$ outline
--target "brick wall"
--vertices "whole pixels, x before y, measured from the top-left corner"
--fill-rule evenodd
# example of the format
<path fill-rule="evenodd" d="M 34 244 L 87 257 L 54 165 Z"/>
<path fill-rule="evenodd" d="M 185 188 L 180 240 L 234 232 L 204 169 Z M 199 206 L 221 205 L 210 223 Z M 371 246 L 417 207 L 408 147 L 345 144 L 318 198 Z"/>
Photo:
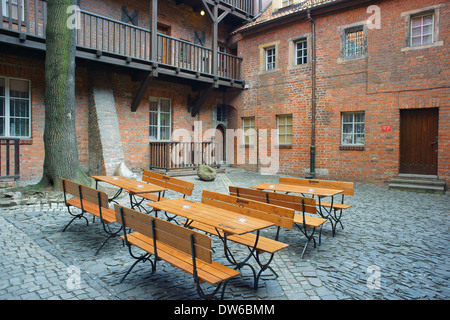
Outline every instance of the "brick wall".
<path fill-rule="evenodd" d="M 318 174 L 329 179 L 350 180 L 381 183 L 399 173 L 399 153 L 400 109 L 439 107 L 439 137 L 438 176 L 450 182 L 448 142 L 450 138 L 449 115 L 449 85 L 450 73 L 448 36 L 450 6 L 444 1 L 378 1 L 381 15 L 381 29 L 367 29 L 368 52 L 365 58 L 345 62 L 341 57 L 341 38 L 340 27 L 368 20 L 367 6 L 315 18 L 317 43 L 317 78 L 316 95 L 317 99 L 316 128 L 316 166 Z M 234 99 L 234 104 L 239 111 L 234 112 L 233 126 L 241 127 L 241 117 L 255 116 L 257 126 L 261 128 L 276 128 L 276 115 L 293 113 L 294 135 L 292 148 L 280 150 L 280 173 L 303 175 L 309 167 L 309 149 L 311 138 L 311 65 L 294 68 L 289 63 L 289 42 L 297 37 L 311 33 L 310 21 L 298 18 L 297 22 L 286 24 L 276 22 L 272 28 L 267 28 L 260 32 L 244 34 L 239 42 L 239 54 L 244 58 L 243 74 L 250 88 Z M 436 5 L 439 9 L 440 44 L 417 50 L 408 50 L 406 43 L 406 13 Z M 340 150 L 341 111 L 365 111 L 365 145 L 363 150 Z M 260 45 L 277 42 L 277 71 L 260 72 Z M 392 132 L 382 132 L 381 125 L 392 125 Z"/>

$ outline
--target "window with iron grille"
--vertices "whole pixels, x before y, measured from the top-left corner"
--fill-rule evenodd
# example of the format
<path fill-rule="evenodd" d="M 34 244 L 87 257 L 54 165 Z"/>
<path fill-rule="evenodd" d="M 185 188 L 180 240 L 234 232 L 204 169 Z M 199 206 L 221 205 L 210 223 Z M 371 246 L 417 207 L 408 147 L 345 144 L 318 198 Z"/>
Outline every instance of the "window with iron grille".
<path fill-rule="evenodd" d="M 254 145 L 255 141 L 255 117 L 244 117 L 246 118 L 242 118 L 243 124 L 243 141 L 244 145 Z"/>
<path fill-rule="evenodd" d="M 292 119 L 292 114 L 288 115 L 278 115 L 277 118 L 278 140 L 278 144 L 283 145 L 292 145 L 293 132 Z"/>
<path fill-rule="evenodd" d="M 171 140 L 171 99 L 163 98 L 157 98 L 151 97 L 149 105 L 149 136 L 151 141 L 156 140 Z"/>
<path fill-rule="evenodd" d="M 366 54 L 366 49 L 364 31 L 364 27 L 362 26 L 358 26 L 345 29 L 344 38 L 344 57 L 350 58 L 353 57 L 357 57 L 362 56 Z"/>
<path fill-rule="evenodd" d="M 344 112 L 341 116 L 342 121 L 341 134 L 341 146 L 364 146 L 365 142 L 365 112 Z"/>

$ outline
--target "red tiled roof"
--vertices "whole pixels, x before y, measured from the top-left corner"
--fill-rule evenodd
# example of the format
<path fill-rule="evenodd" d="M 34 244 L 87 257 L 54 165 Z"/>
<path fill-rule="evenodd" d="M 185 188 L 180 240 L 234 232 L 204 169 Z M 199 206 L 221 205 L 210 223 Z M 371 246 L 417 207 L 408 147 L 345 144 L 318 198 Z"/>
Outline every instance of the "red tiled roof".
<path fill-rule="evenodd" d="M 270 21 L 276 20 L 288 15 L 328 3 L 334 2 L 339 0 L 306 0 L 300 3 L 292 5 L 286 8 L 282 8 L 275 12 L 273 12 L 272 8 L 272 4 L 269 5 L 266 10 L 253 21 L 246 24 L 240 27 L 233 32 L 233 34 L 253 27 Z"/>

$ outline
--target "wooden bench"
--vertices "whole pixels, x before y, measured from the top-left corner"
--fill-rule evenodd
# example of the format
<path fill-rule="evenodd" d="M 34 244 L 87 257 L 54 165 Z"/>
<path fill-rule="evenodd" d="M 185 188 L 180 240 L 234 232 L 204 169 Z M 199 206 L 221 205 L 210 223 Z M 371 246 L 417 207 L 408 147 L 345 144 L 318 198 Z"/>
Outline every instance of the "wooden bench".
<path fill-rule="evenodd" d="M 164 175 L 150 171 L 144 169 L 142 180 L 145 182 L 160 186 L 172 191 L 176 192 L 180 194 L 185 198 L 187 196 L 191 196 L 193 192 L 194 187 L 194 183 L 193 183 L 176 178 Z M 142 193 L 137 195 L 144 198 L 143 199 L 155 202 L 167 199 L 163 196 L 153 193 Z M 166 212 L 165 214 L 170 222 L 174 217 L 169 217 Z M 158 212 L 155 212 L 156 217 Z"/>
<path fill-rule="evenodd" d="M 115 213 L 114 209 L 109 208 L 108 195 L 104 192 L 80 184 L 66 179 L 60 178 L 60 183 L 64 196 L 64 201 L 67 207 L 68 211 L 73 217 L 71 221 L 62 230 L 63 233 L 74 220 L 84 218 L 89 226 L 89 220 L 83 215 L 87 213 L 91 214 L 95 217 L 99 217 L 104 230 L 109 236 L 102 244 L 97 251 L 96 254 L 101 250 L 108 240 L 118 235 L 121 229 L 114 231 L 111 229 L 110 224 L 116 222 Z M 75 207 L 81 210 L 81 212 L 77 214 L 71 211 L 71 207 Z"/>
<path fill-rule="evenodd" d="M 317 212 L 316 207 L 316 200 L 312 198 L 301 197 L 295 195 L 276 193 L 268 191 L 259 190 L 230 186 L 229 189 L 230 195 L 251 200 L 263 202 L 292 209 L 300 213 L 295 213 L 293 221 L 294 223 L 305 236 L 307 240 L 301 255 L 302 258 L 310 241 L 313 240 L 314 246 L 316 248 L 316 242 L 314 236 L 315 230 L 320 227 L 319 238 L 319 246 L 321 242 L 321 232 L 323 224 L 328 220 L 326 219 L 315 216 L 307 215 L 312 214 L 316 215 Z M 313 229 L 309 234 L 308 229 Z"/>
<path fill-rule="evenodd" d="M 272 239 L 251 233 L 240 235 L 232 235 L 225 237 L 224 233 L 204 224 L 197 222 L 190 223 L 189 227 L 198 229 L 211 234 L 219 236 L 223 240 L 225 239 L 247 246 L 251 251 L 254 250 L 254 256 L 261 270 L 257 274 L 253 267 L 244 261 L 236 265 L 239 271 L 244 265 L 249 266 L 253 273 L 254 279 L 254 289 L 258 289 L 258 281 L 261 274 L 268 268 L 277 276 L 276 272 L 269 266 L 276 252 L 287 247 L 289 245 L 278 241 L 279 232 L 281 227 L 292 228 L 294 220 L 294 210 L 255 201 L 244 199 L 206 190 L 203 190 L 202 197 L 202 203 L 241 214 L 243 217 L 248 216 L 272 222 L 278 227 L 274 239 Z M 259 255 L 263 253 L 270 253 L 270 258 L 263 264 Z M 235 261 L 231 253 L 226 251 L 225 253 L 230 262 Z"/>
<path fill-rule="evenodd" d="M 320 187 L 331 189 L 337 189 L 344 190 L 343 194 L 342 192 L 341 202 L 326 202 L 320 201 L 320 206 L 328 208 L 333 208 L 333 216 L 331 216 L 332 229 L 333 237 L 335 234 L 336 226 L 338 222 L 343 230 L 341 219 L 343 210 L 348 209 L 353 206 L 344 203 L 344 196 L 349 195 L 354 196 L 354 182 L 346 182 L 334 181 L 311 179 L 295 178 L 283 177 L 279 177 L 279 184 L 285 184 Z"/>
<path fill-rule="evenodd" d="M 130 254 L 133 258 L 137 259 L 122 278 L 121 283 L 138 262 L 150 261 L 152 266 L 152 274 L 156 271 L 157 261 L 163 260 L 180 269 L 188 273 L 192 274 L 199 294 L 203 298 L 212 298 L 223 284 L 221 298 L 223 297 L 227 281 L 240 274 L 239 272 L 212 260 L 211 247 L 211 238 L 206 235 L 152 216 L 119 205 L 115 205 L 115 213 L 117 221 L 122 224 L 124 232 L 122 237 L 129 249 Z M 210 294 L 206 294 L 200 285 L 204 282 L 216 286 L 215 290 Z M 146 252 L 140 256 L 135 256 L 132 250 L 133 245 Z M 136 231 L 130 233 L 126 232 L 127 228 Z M 153 255 L 153 261 L 150 259 Z"/>

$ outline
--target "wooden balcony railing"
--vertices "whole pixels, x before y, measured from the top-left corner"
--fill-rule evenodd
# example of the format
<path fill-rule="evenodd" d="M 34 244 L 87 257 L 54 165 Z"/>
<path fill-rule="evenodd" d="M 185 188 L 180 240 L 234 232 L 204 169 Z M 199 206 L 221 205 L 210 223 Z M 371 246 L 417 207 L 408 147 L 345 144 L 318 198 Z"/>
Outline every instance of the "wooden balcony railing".
<path fill-rule="evenodd" d="M 205 164 L 216 168 L 221 161 L 215 157 L 215 143 L 210 141 L 208 142 L 159 142 L 150 142 L 150 169 L 164 169 L 167 171 L 178 169 L 195 169 L 201 164 Z"/>
<path fill-rule="evenodd" d="M 79 27 L 76 31 L 78 49 L 87 49 L 96 51 L 99 56 L 106 53 L 128 57 L 140 60 L 150 61 L 151 50 L 156 50 L 159 63 L 175 67 L 208 74 L 212 74 L 212 50 L 208 48 L 162 34 L 157 34 L 157 48 L 151 48 L 151 31 L 89 12 L 80 10 Z M 44 39 L 45 35 L 47 5 L 45 1 L 39 0 L 26 0 L 8 1 L 5 7 L 5 2 L 0 0 L 0 8 L 1 20 L 0 29 L 4 29 L 27 35 Z M 218 56 L 218 76 L 230 79 L 241 80 L 240 70 L 242 58 L 219 52 Z M 252 1 L 230 1 L 223 1 L 229 3 L 239 2 L 236 6 L 240 5 L 244 8 L 244 2 Z"/>
<path fill-rule="evenodd" d="M 20 179 L 20 150 L 19 146 L 20 138 L 0 138 L 0 180 Z"/>

